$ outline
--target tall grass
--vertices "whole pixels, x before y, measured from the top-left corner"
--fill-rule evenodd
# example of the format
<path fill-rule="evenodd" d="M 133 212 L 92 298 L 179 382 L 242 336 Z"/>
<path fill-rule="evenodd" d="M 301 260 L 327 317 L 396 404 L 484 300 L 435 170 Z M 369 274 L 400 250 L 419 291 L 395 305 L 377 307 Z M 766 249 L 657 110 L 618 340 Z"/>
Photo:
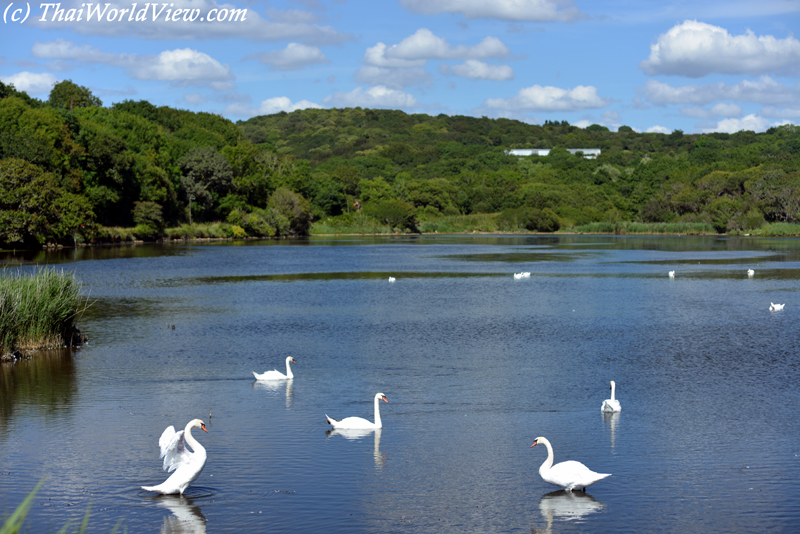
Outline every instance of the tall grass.
<path fill-rule="evenodd" d="M 30 275 L 14 274 L 5 269 L 0 274 L 0 354 L 20 349 L 27 350 L 54 347 L 62 345 L 71 338 L 75 320 L 87 305 L 86 300 L 81 294 L 81 285 L 72 273 L 43 268 Z"/>

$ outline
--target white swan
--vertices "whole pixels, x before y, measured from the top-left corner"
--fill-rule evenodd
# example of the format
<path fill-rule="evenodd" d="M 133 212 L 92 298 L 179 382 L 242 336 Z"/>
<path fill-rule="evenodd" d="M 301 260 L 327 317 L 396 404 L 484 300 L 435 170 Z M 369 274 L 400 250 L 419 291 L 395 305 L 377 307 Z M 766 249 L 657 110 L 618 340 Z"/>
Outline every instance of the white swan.
<path fill-rule="evenodd" d="M 611 394 L 611 398 L 604 401 L 601 407 L 602 412 L 621 412 L 621 406 L 619 401 L 615 399 L 615 381 L 611 380 L 610 383 Z"/>
<path fill-rule="evenodd" d="M 546 446 L 548 454 L 547 458 L 539 468 L 540 475 L 544 481 L 563 488 L 568 491 L 575 489 L 583 489 L 593 484 L 598 481 L 612 475 L 597 473 L 592 471 L 582 463 L 575 461 L 566 461 L 553 465 L 553 450 L 549 441 L 543 437 L 537 437 L 531 446 L 532 447 L 542 442 Z"/>
<path fill-rule="evenodd" d="M 674 278 L 675 276 L 675 271 L 673 270 L 674 271 L 669 271 L 669 273 L 668 273 L 670 278 Z"/>
<path fill-rule="evenodd" d="M 291 356 L 286 358 L 286 373 L 285 375 L 276 370 L 268 371 L 261 374 L 257 374 L 256 372 L 252 372 L 256 380 L 278 380 L 293 379 L 293 374 L 290 366 L 290 362 L 296 364 L 296 361 Z"/>
<path fill-rule="evenodd" d="M 776 311 L 783 310 L 785 305 L 785 303 L 783 304 L 775 304 L 771 302 L 770 307 L 770 311 Z"/>
<path fill-rule="evenodd" d="M 388 279 L 389 282 L 394 282 L 396 281 L 395 277 L 390 276 Z"/>
<path fill-rule="evenodd" d="M 371 422 L 363 418 L 357 417 L 350 417 L 340 420 L 334 419 L 326 415 L 326 422 L 332 425 L 334 429 L 377 429 L 382 428 L 382 425 L 379 410 L 379 401 L 383 400 L 388 403 L 388 401 L 383 393 L 377 393 L 374 398 L 374 413 L 375 423 Z"/>
<path fill-rule="evenodd" d="M 753 277 L 754 275 L 754 270 L 752 269 L 748 269 L 747 273 L 748 277 Z"/>
<path fill-rule="evenodd" d="M 205 448 L 191 436 L 191 428 L 196 427 L 208 432 L 203 421 L 199 419 L 194 419 L 187 424 L 184 430 L 176 433 L 173 426 L 167 427 L 159 439 L 160 457 L 164 459 L 163 469 L 173 473 L 166 481 L 156 486 L 141 486 L 145 490 L 166 494 L 183 493 L 199 476 L 206 462 L 207 456 Z M 185 445 L 189 445 L 194 452 L 187 450 Z"/>
<path fill-rule="evenodd" d="M 519 273 L 514 273 L 514 279 L 530 278 L 530 272 L 521 272 Z"/>

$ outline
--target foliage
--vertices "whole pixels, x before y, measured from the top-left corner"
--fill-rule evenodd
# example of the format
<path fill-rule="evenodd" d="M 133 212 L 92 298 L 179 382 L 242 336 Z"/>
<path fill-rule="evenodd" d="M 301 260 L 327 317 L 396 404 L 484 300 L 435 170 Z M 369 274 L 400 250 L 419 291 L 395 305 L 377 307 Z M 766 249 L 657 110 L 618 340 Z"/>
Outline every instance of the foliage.
<path fill-rule="evenodd" d="M 102 107 L 102 101 L 97 97 L 86 87 L 77 85 L 70 80 L 65 80 L 54 84 L 50 93 L 48 103 L 51 107 L 58 108 L 70 109 L 94 106 L 98 107 Z"/>
<path fill-rule="evenodd" d="M 408 229 L 413 229 L 416 223 L 414 206 L 410 204 L 397 199 L 382 200 L 372 201 L 365 204 L 363 210 L 365 214 L 370 216 L 385 224 L 391 228 Z"/>

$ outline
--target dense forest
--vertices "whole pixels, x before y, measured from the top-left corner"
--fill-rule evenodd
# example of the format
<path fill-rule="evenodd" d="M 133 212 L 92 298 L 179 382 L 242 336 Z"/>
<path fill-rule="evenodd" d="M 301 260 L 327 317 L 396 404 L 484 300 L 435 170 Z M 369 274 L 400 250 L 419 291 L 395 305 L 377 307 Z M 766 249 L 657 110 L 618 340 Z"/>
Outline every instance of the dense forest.
<path fill-rule="evenodd" d="M 0 246 L 21 248 L 134 238 L 193 237 L 202 225 L 216 224 L 217 231 L 228 237 L 299 235 L 339 228 L 363 228 L 367 219 L 387 231 L 436 231 L 438 222 L 478 217 L 484 230 L 549 231 L 574 229 L 593 223 L 641 222 L 698 224 L 718 232 L 749 232 L 775 223 L 800 223 L 800 128 L 789 124 L 757 134 L 749 130 L 731 134 L 638 133 L 623 125 L 616 133 L 596 124 L 582 129 L 557 120 L 534 126 L 514 120 L 416 114 L 390 110 L 354 109 L 313 109 L 256 117 L 236 124 L 217 115 L 154 106 L 146 101 L 124 101 L 107 107 L 86 88 L 67 80 L 55 85 L 47 101 L 41 101 L 0 82 Z M 550 148 L 549 156 L 515 157 L 505 153 L 509 148 Z M 601 155 L 594 160 L 566 149 L 601 149 Z"/>

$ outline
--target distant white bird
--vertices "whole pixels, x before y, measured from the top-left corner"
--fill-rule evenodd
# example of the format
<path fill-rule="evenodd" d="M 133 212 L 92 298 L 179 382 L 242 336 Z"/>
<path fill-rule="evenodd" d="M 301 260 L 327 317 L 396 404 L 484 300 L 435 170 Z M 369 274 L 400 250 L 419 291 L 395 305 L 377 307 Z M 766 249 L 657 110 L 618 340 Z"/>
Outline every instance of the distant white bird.
<path fill-rule="evenodd" d="M 514 279 L 530 278 L 530 272 L 521 272 L 519 273 L 514 273 Z"/>
<path fill-rule="evenodd" d="M 199 476 L 205 464 L 207 457 L 206 451 L 202 445 L 194 439 L 191 433 L 191 428 L 197 427 L 207 432 L 204 422 L 199 419 L 194 419 L 187 424 L 185 429 L 176 433 L 173 426 L 167 427 L 159 439 L 160 457 L 164 459 L 163 464 L 163 469 L 169 472 L 175 471 L 166 481 L 156 486 L 141 486 L 145 490 L 166 494 L 183 493 Z M 186 449 L 185 445 L 189 445 L 193 452 Z"/>
<path fill-rule="evenodd" d="M 619 401 L 615 399 L 615 381 L 611 380 L 610 383 L 611 394 L 611 398 L 604 400 L 601 406 L 601 411 L 610 413 L 613 412 L 621 412 L 621 406 Z"/>
<path fill-rule="evenodd" d="M 669 276 L 670 278 L 674 278 L 675 276 L 675 271 L 673 270 L 674 271 L 669 271 Z"/>
<path fill-rule="evenodd" d="M 531 447 L 541 443 L 546 446 L 548 454 L 547 458 L 539 468 L 540 475 L 544 481 L 563 488 L 568 491 L 584 489 L 594 483 L 612 475 L 598 473 L 591 471 L 588 467 L 581 463 L 576 461 L 566 461 L 553 465 L 553 450 L 549 441 L 543 437 L 537 437 Z"/>
<path fill-rule="evenodd" d="M 395 277 L 391 277 L 391 275 L 388 279 L 389 282 L 394 282 L 396 281 Z"/>
<path fill-rule="evenodd" d="M 754 270 L 750 269 L 748 269 L 747 273 L 748 277 L 753 277 L 754 275 Z"/>
<path fill-rule="evenodd" d="M 770 309 L 770 311 L 779 311 L 784 309 L 785 303 L 783 304 L 775 304 L 771 302 Z"/>
<path fill-rule="evenodd" d="M 326 415 L 326 422 L 332 425 L 334 429 L 377 429 L 382 428 L 382 425 L 379 410 L 379 401 L 382 400 L 388 403 L 388 401 L 383 393 L 377 393 L 374 398 L 374 415 L 375 423 L 371 422 L 363 418 L 357 417 L 350 417 L 340 420 L 334 419 Z"/>
<path fill-rule="evenodd" d="M 286 358 L 286 373 L 285 375 L 276 370 L 268 371 L 261 374 L 257 374 L 256 372 L 252 372 L 256 380 L 280 380 L 293 379 L 293 374 L 290 366 L 290 362 L 296 364 L 296 361 L 291 356 Z"/>

